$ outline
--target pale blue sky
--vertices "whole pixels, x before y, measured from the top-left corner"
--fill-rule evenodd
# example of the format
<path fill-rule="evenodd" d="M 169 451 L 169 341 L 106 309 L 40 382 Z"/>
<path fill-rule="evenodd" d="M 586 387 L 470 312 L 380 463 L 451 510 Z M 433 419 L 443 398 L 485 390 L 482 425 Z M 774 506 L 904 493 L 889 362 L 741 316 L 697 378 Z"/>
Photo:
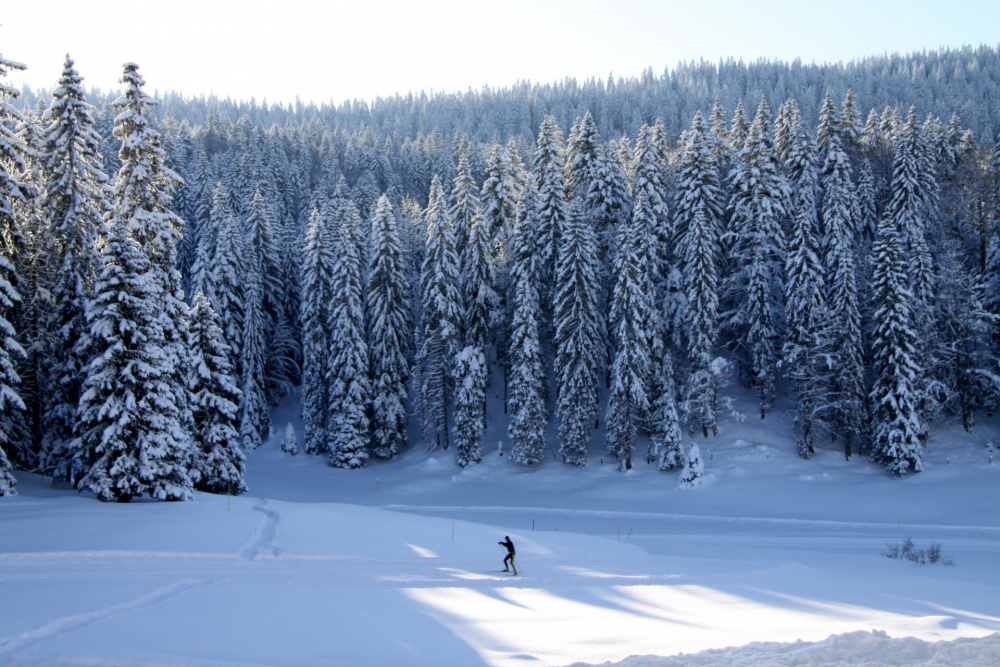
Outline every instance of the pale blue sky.
<path fill-rule="evenodd" d="M 69 50 L 87 84 L 106 89 L 117 85 L 123 61 L 138 62 L 151 90 L 177 90 L 189 96 L 213 93 L 243 99 L 292 101 L 297 94 L 305 101 L 363 99 L 421 90 L 454 91 L 490 86 L 503 87 L 522 79 L 548 83 L 566 77 L 636 76 L 648 66 L 658 74 L 681 61 L 733 57 L 833 62 L 882 53 L 1000 43 L 1000 0 L 903 1 L 841 0 L 832 3 L 809 0 L 658 2 L 650 0 L 512 1 L 479 3 L 450 0 L 319 2 L 312 0 L 283 0 L 232 2 L 181 0 L 166 2 L 94 0 L 30 0 L 12 3 L 0 14 L 0 55 L 29 65 L 29 71 L 12 77 L 13 82 L 51 88 L 58 77 L 64 55 Z"/>

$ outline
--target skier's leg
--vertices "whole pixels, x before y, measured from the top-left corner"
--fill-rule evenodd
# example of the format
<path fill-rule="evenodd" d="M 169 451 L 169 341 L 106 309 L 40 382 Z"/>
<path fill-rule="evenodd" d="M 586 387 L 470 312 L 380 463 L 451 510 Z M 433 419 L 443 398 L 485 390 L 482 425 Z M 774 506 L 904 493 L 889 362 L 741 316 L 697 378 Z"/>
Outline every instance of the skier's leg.
<path fill-rule="evenodd" d="M 517 576 L 517 572 L 515 562 L 515 553 L 511 553 L 510 556 L 511 562 L 511 566 L 513 569 L 513 574 Z"/>

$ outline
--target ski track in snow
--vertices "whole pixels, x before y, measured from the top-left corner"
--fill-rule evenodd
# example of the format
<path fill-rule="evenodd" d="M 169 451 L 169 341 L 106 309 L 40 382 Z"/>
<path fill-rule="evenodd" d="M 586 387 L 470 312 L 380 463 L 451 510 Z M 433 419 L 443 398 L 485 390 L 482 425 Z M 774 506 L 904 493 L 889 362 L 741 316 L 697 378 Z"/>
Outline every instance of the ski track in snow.
<path fill-rule="evenodd" d="M 271 555 L 277 557 L 278 551 L 271 546 L 275 537 L 280 518 L 279 513 L 266 507 L 267 499 L 262 499 L 259 505 L 255 505 L 252 509 L 263 514 L 254 534 L 238 551 L 238 555 L 245 560 L 254 560 L 265 551 L 270 551 Z"/>
<path fill-rule="evenodd" d="M 38 642 L 54 638 L 85 627 L 97 622 L 152 605 L 185 593 L 210 582 L 206 580 L 192 579 L 185 579 L 153 590 L 135 599 L 98 609 L 78 614 L 57 618 L 43 625 L 10 637 L 0 638 L 0 665 L 7 665 L 13 652 Z"/>
<path fill-rule="evenodd" d="M 846 521 L 783 518 L 701 515 L 604 510 L 515 506 L 465 506 L 389 504 L 382 506 L 385 510 L 411 512 L 470 512 L 529 513 L 549 515 L 566 515 L 596 518 L 626 518 L 731 523 L 742 523 L 768 525 L 784 525 L 800 527 L 812 526 L 825 528 L 838 527 L 855 529 L 862 528 L 876 530 L 897 529 L 898 524 Z M 1000 526 L 906 523 L 904 527 L 932 530 L 963 531 L 981 531 L 990 534 L 1000 533 Z"/>

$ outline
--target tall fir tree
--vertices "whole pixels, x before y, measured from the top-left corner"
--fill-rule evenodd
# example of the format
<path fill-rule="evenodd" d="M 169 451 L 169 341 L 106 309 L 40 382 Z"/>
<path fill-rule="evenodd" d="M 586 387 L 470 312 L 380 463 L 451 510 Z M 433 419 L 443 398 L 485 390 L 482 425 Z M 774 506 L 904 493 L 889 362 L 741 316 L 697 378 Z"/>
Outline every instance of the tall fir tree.
<path fill-rule="evenodd" d="M 456 459 L 458 465 L 463 468 L 472 463 L 478 463 L 482 460 L 481 443 L 485 426 L 484 418 L 486 379 L 486 365 L 485 356 L 480 347 L 466 346 L 456 357 L 453 364 L 453 371 L 456 388 L 455 407 L 455 425 Z"/>
<path fill-rule="evenodd" d="M 571 197 L 585 198 L 590 188 L 592 177 L 591 172 L 600 152 L 598 127 L 591 114 L 588 110 L 582 118 L 578 117 L 574 123 L 567 140 L 566 153 L 566 178 L 567 194 Z"/>
<path fill-rule="evenodd" d="M 112 217 L 101 255 L 103 265 L 87 315 L 89 327 L 85 349 L 91 353 L 87 364 L 77 427 L 81 442 L 74 449 L 85 474 L 76 481 L 78 488 L 91 490 L 100 500 L 125 502 L 144 494 L 163 500 L 190 500 L 193 485 L 187 468 L 191 454 L 181 424 L 181 415 L 169 378 L 174 369 L 169 358 L 160 313 L 162 285 L 152 278 L 153 266 L 140 244 L 129 234 L 127 218 Z"/>
<path fill-rule="evenodd" d="M 783 297 L 785 246 L 783 224 L 788 215 L 789 199 L 787 185 L 777 163 L 770 134 L 770 110 L 762 98 L 743 149 L 739 151 L 731 176 L 730 225 L 727 235 L 736 262 L 733 273 L 727 277 L 724 286 L 725 297 L 729 307 L 724 317 L 725 324 L 733 333 L 746 358 L 750 382 L 759 395 L 761 420 L 773 406 L 776 383 L 778 336 Z"/>
<path fill-rule="evenodd" d="M 362 251 L 364 242 L 360 217 L 352 201 L 343 208 L 337 253 L 338 259 L 333 272 L 333 305 L 330 311 L 329 329 L 331 334 L 330 357 L 326 372 L 329 389 L 329 402 L 327 418 L 328 447 L 331 465 L 342 468 L 360 468 L 368 458 L 367 446 L 370 438 L 370 424 L 367 409 L 371 394 L 368 373 L 368 348 L 365 331 L 364 291 Z"/>
<path fill-rule="evenodd" d="M 424 441 L 429 450 L 449 447 L 449 425 L 451 374 L 451 364 L 459 349 L 462 312 L 461 278 L 458 259 L 454 246 L 454 232 L 440 180 L 436 176 L 432 181 L 426 214 L 427 248 L 421 272 L 422 332 L 421 348 L 417 361 L 421 368 L 421 406 Z"/>
<path fill-rule="evenodd" d="M 193 364 L 189 384 L 194 422 L 196 426 L 191 476 L 196 489 L 213 493 L 241 494 L 248 490 L 244 481 L 245 457 L 241 445 L 238 410 L 241 396 L 233 372 L 230 347 L 225 342 L 218 318 L 206 297 L 199 292 L 194 298 L 190 315 L 189 344 Z"/>
<path fill-rule="evenodd" d="M 406 443 L 407 411 L 407 383 L 409 379 L 408 297 L 398 226 L 392 206 L 387 196 L 383 195 L 378 202 L 373 216 L 370 241 L 371 253 L 368 276 L 367 301 L 368 312 L 369 370 L 372 386 L 372 453 L 379 458 L 393 458 Z"/>
<path fill-rule="evenodd" d="M 819 187 L 814 142 L 801 121 L 796 108 L 790 113 L 785 161 L 792 189 L 792 223 L 788 243 L 785 292 L 787 336 L 782 352 L 789 378 L 794 382 L 794 424 L 797 452 L 806 459 L 815 453 L 817 432 L 822 423 L 822 414 L 826 404 L 826 384 L 829 374 L 825 360 L 831 357 L 827 305 L 818 236 L 817 196 Z"/>
<path fill-rule="evenodd" d="M 178 410 L 181 431 L 189 433 L 193 424 L 186 385 L 191 363 L 187 346 L 188 308 L 181 285 L 181 276 L 177 269 L 177 245 L 181 238 L 184 221 L 172 211 L 172 195 L 183 183 L 179 176 L 165 165 L 165 152 L 160 144 L 160 134 L 151 126 L 150 109 L 158 103 L 143 90 L 145 83 L 134 62 L 124 65 L 122 81 L 126 86 L 125 93 L 113 103 L 120 112 L 115 119 L 114 136 L 122 142 L 118 157 L 121 165 L 114 188 L 114 204 L 109 216 L 113 219 L 124 221 L 132 238 L 138 242 L 151 264 L 151 278 L 159 289 L 159 318 L 165 341 L 163 349 L 169 369 L 164 380 Z M 188 435 L 181 435 L 182 446 L 187 447 Z"/>
<path fill-rule="evenodd" d="M 507 359 L 510 369 L 508 408 L 509 419 L 508 434 L 512 444 L 511 457 L 514 462 L 523 465 L 530 465 L 542 461 L 546 439 L 547 415 L 545 401 L 545 376 L 540 339 L 539 263 L 543 256 L 539 247 L 543 241 L 538 233 L 536 213 L 538 192 L 533 177 L 522 193 L 513 240 L 512 297 L 511 331 L 508 341 Z"/>
<path fill-rule="evenodd" d="M 264 335 L 266 331 L 264 304 L 264 293 L 261 266 L 251 263 L 245 275 L 242 363 L 242 390 L 240 434 L 243 442 L 244 450 L 251 451 L 260 446 L 269 436 L 271 428 L 270 413 L 266 395 L 265 372 L 266 368 Z"/>
<path fill-rule="evenodd" d="M 880 221 L 873 250 L 873 265 L 874 327 L 872 345 L 875 379 L 870 396 L 873 409 L 873 440 L 872 459 L 885 465 L 890 474 L 898 476 L 922 470 L 921 436 L 925 430 L 918 411 L 920 369 L 916 360 L 917 335 L 912 323 L 912 295 L 907 285 L 902 242 L 897 224 L 905 220 L 897 209 Z"/>
<path fill-rule="evenodd" d="M 100 138 L 94 127 L 93 106 L 87 103 L 81 78 L 74 68 L 74 62 L 67 56 L 61 78 L 43 120 L 46 124 L 40 149 L 44 183 L 41 202 L 42 215 L 48 226 L 43 235 L 42 255 L 48 258 L 50 274 L 43 279 L 51 293 L 52 307 L 44 321 L 45 357 L 47 365 L 46 394 L 43 401 L 44 429 L 42 470 L 53 470 L 73 454 L 66 449 L 72 440 L 81 390 L 83 359 L 77 344 L 86 328 L 86 304 L 92 297 L 97 271 L 97 240 L 104 227 L 103 218 L 108 209 L 108 187 L 99 150 Z"/>
<path fill-rule="evenodd" d="M 557 382 L 560 452 L 563 461 L 574 465 L 586 465 L 588 448 L 592 439 L 593 424 L 598 412 L 599 385 L 598 373 L 604 359 L 603 325 L 599 308 L 600 288 L 600 267 L 593 227 L 584 219 L 581 200 L 575 199 L 571 204 L 556 269 L 555 330 L 555 373 Z"/>
<path fill-rule="evenodd" d="M 332 276 L 336 259 L 335 238 L 328 204 L 324 204 L 322 209 L 314 208 L 310 214 L 303 251 L 302 279 L 301 320 L 303 340 L 303 372 L 302 405 L 304 425 L 304 444 L 306 453 L 319 454 L 326 451 L 327 435 L 326 430 L 327 412 L 329 404 L 326 377 L 330 339 L 329 322 L 329 308 L 332 301 Z"/>
<path fill-rule="evenodd" d="M 834 415 L 845 442 L 845 455 L 850 458 L 855 444 L 864 445 L 864 426 L 867 421 L 864 382 L 863 344 L 861 336 L 861 319 L 856 274 L 857 207 L 851 180 L 851 170 L 847 154 L 842 150 L 839 134 L 831 134 L 827 141 L 827 152 L 823 169 L 825 190 L 822 207 L 822 220 L 825 231 L 825 260 L 828 289 L 828 300 L 833 348 L 838 352 L 833 373 Z"/>
<path fill-rule="evenodd" d="M 12 314 L 21 297 L 16 287 L 14 239 L 17 233 L 14 209 L 15 204 L 26 199 L 23 187 L 16 174 L 24 168 L 23 154 L 26 147 L 9 126 L 22 117 L 12 103 L 20 94 L 19 90 L 6 84 L 3 80 L 13 70 L 25 70 L 25 65 L 0 57 L 0 332 L 4 336 L 0 347 L 0 496 L 15 493 L 15 480 L 11 471 L 11 462 L 3 450 L 9 450 L 11 439 L 11 421 L 16 411 L 24 410 L 25 406 L 17 390 L 19 379 L 15 366 L 16 359 L 24 357 L 24 350 L 16 340 L 17 335 L 12 324 Z"/>
<path fill-rule="evenodd" d="M 535 211 L 539 241 L 541 290 L 540 294 L 542 308 L 547 318 L 551 313 L 551 301 L 554 294 L 553 275 L 568 205 L 562 133 L 555 118 L 547 115 L 540 125 L 535 154 L 535 168 L 537 177 L 538 197 Z"/>
<path fill-rule="evenodd" d="M 620 471 L 631 468 L 631 457 L 636 431 L 649 409 L 647 383 L 651 369 L 651 352 L 649 348 L 649 323 L 656 314 L 648 311 L 647 295 L 644 289 L 637 250 L 636 226 L 630 225 L 622 228 L 618 245 L 618 254 L 614 266 L 615 280 L 610 318 L 614 341 L 615 353 L 611 374 L 611 385 L 606 417 L 606 451 L 618 460 Z"/>
<path fill-rule="evenodd" d="M 472 220 L 469 239 L 462 260 L 461 284 L 464 294 L 464 344 L 485 351 L 491 329 L 499 323 L 494 321 L 498 314 L 500 300 L 495 290 L 495 273 L 487 225 L 483 216 L 476 212 Z M 489 373 L 487 360 L 487 378 Z"/>

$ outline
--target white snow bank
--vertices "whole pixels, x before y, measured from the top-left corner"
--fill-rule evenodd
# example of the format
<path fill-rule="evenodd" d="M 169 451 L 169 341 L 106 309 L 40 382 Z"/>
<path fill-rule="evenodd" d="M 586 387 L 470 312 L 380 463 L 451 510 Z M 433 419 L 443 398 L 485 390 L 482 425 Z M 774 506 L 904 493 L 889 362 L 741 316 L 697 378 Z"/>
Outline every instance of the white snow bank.
<path fill-rule="evenodd" d="M 804 665 L 838 667 L 947 665 L 968 667 L 1000 665 L 1000 632 L 981 638 L 961 638 L 951 641 L 926 642 L 912 637 L 892 638 L 882 631 L 875 630 L 870 632 L 858 631 L 831 636 L 823 641 L 786 643 L 756 642 L 743 646 L 670 657 L 648 656 L 633 656 L 619 662 L 606 662 L 600 667 L 756 667 L 763 664 L 772 667 L 788 667 Z M 583 667 L 588 663 L 575 663 L 569 667 Z"/>

